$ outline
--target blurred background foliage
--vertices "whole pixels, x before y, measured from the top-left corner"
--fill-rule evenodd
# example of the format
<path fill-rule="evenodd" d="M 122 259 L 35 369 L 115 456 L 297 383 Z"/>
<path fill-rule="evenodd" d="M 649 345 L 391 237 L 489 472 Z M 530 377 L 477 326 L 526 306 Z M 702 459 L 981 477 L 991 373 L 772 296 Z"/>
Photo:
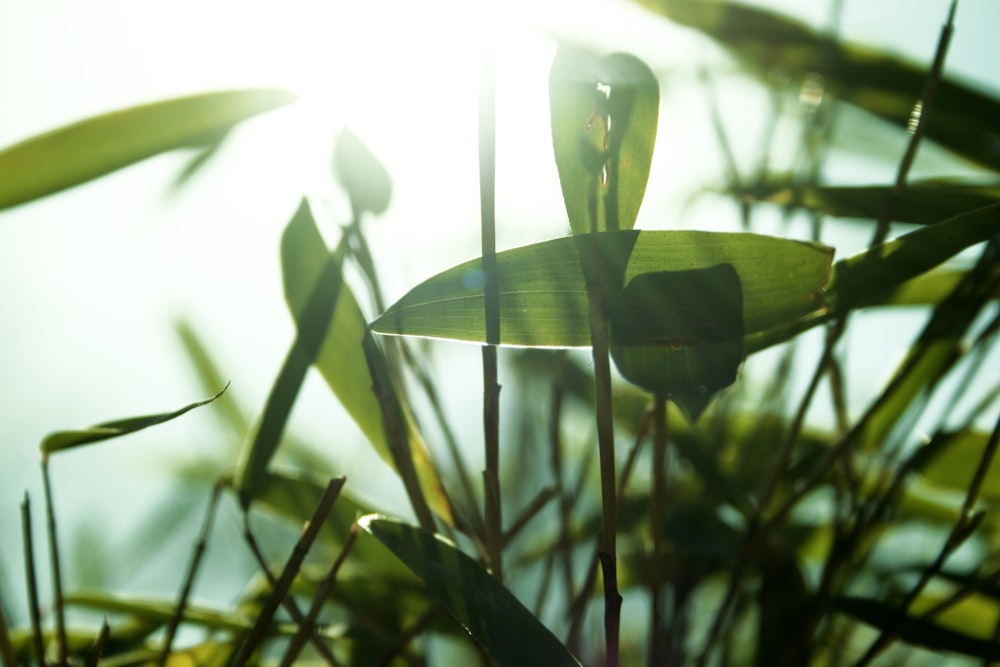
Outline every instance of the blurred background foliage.
<path fill-rule="evenodd" d="M 411 36 L 366 74 L 351 51 L 330 67 L 360 71 L 288 93 L 255 79 L 173 84 L 153 103 L 118 92 L 109 106 L 64 119 L 51 110 L 0 154 L 5 296 L 23 317 L 6 322 L 5 492 L 0 559 L 0 654 L 9 664 L 29 663 L 36 648 L 16 504 L 30 491 L 46 661 L 225 663 L 260 646 L 262 661 L 305 660 L 335 664 L 597 664 L 602 658 L 602 611 L 594 550 L 601 523 L 591 360 L 578 350 L 501 349 L 504 585 L 485 573 L 480 360 L 474 347 L 439 341 L 379 339 L 360 349 L 366 326 L 420 280 L 478 253 L 474 147 L 479 33 L 471 27 L 433 65 L 414 89 L 377 79 L 429 46 Z M 1000 99 L 996 82 L 952 74 L 947 63 L 998 14 L 990 3 L 956 16 L 954 36 L 937 31 L 950 7 L 936 7 L 921 45 L 906 57 L 871 38 L 861 44 L 842 35 L 849 14 L 881 11 L 852 2 L 815 3 L 816 16 L 793 18 L 769 6 L 704 0 L 660 0 L 614 7 L 613 20 L 637 33 L 585 29 L 560 8 L 543 27 L 541 43 L 503 45 L 497 33 L 498 244 L 504 248 L 568 234 L 552 152 L 544 87 L 555 44 L 634 53 L 648 63 L 662 90 L 657 141 L 639 228 L 752 231 L 828 244 L 837 249 L 823 313 L 750 339 L 739 379 L 693 424 L 671 405 L 665 414 L 666 495 L 653 497 L 656 418 L 647 395 L 617 377 L 614 393 L 619 472 L 619 584 L 623 597 L 622 664 L 982 664 L 999 658 L 997 399 L 1000 199 Z M 52 473 L 65 589 L 51 588 L 32 443 L 39 443 Z M 392 112 L 344 114 L 350 128 L 315 119 L 370 92 Z M 154 329 L 182 351 L 186 363 L 134 342 Z M 504 70 L 506 59 L 536 48 L 532 75 Z M 447 7 L 478 28 L 506 14 Z M 207 406 L 148 414 L 217 391 L 231 387 Z M 149 214 L 149 221 L 100 218 L 115 209 Z M 121 414 L 147 414 L 76 431 L 60 431 Z M 293 603 L 276 612 L 283 567 Z M 197 379 L 156 392 L 160 375 Z M 394 7 L 403 23 L 428 20 L 418 10 Z M 973 58 L 987 64 L 996 48 L 987 39 Z M 81 446 L 154 426 L 127 441 Z M 318 86 L 337 90 L 319 105 L 308 93 Z M 316 599 L 319 625 L 301 622 Z M 376 511 L 395 518 L 355 520 Z"/>

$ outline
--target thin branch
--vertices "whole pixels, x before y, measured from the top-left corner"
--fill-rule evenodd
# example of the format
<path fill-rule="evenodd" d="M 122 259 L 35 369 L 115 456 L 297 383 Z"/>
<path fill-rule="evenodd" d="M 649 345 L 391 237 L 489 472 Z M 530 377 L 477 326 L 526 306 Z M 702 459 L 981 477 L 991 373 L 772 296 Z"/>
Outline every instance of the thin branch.
<path fill-rule="evenodd" d="M 85 667 L 97 667 L 103 656 L 104 649 L 110 636 L 110 629 L 109 620 L 106 615 L 103 620 L 99 634 L 92 647 L 88 652 L 84 663 Z"/>
<path fill-rule="evenodd" d="M 68 663 L 68 650 L 65 620 L 64 600 L 60 562 L 57 529 L 48 468 L 48 457 L 44 456 L 42 460 L 42 471 L 46 504 L 47 524 L 52 575 L 53 577 L 54 600 L 56 619 L 58 665 L 65 667 Z"/>
<path fill-rule="evenodd" d="M 41 628 L 41 618 L 33 543 L 29 495 L 26 491 L 21 506 L 22 530 L 24 552 L 26 583 L 27 587 L 33 646 L 38 666 L 44 665 L 45 654 Z"/>
<path fill-rule="evenodd" d="M 653 461 L 651 473 L 650 526 L 652 544 L 651 563 L 649 569 L 649 580 L 650 594 L 649 663 L 650 667 L 665 664 L 668 658 L 665 650 L 667 646 L 663 613 L 664 602 L 662 594 L 663 588 L 663 580 L 662 561 L 664 557 L 664 531 L 667 483 L 667 433 L 666 398 L 657 395 L 654 399 L 654 416 Z"/>

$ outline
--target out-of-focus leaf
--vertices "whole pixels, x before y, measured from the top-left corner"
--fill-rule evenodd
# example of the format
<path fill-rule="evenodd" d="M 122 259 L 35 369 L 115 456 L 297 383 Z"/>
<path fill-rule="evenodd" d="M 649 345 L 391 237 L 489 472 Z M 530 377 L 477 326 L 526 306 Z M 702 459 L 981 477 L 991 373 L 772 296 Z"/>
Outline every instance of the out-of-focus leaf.
<path fill-rule="evenodd" d="M 222 386 L 226 383 L 203 342 L 188 321 L 180 320 L 175 323 L 175 328 L 187 355 L 194 367 L 202 387 L 206 389 Z M 230 393 L 230 400 L 221 402 L 217 407 L 233 434 L 242 438 L 250 426 L 250 421 L 242 412 L 239 406 Z"/>
<path fill-rule="evenodd" d="M 447 542 L 419 528 L 375 515 L 361 519 L 361 526 L 380 541 L 424 581 L 433 596 L 442 602 L 456 619 L 499 664 L 508 667 L 554 667 L 560 665 L 580 665 L 577 661 L 554 635 L 516 598 L 474 560 Z"/>
<path fill-rule="evenodd" d="M 216 142 L 219 136 L 234 125 L 253 116 L 293 102 L 297 97 L 281 89 L 251 89 L 208 93 L 156 102 L 99 115 L 31 138 L 0 151 L 0 209 L 11 207 L 85 182 L 165 151 Z"/>
<path fill-rule="evenodd" d="M 601 233 L 602 256 L 607 257 L 610 280 L 618 279 L 617 290 L 625 289 L 636 276 L 650 273 L 701 269 L 723 264 L 730 264 L 740 278 L 743 294 L 743 327 L 747 336 L 823 310 L 821 291 L 826 281 L 833 250 L 824 246 L 752 234 L 681 231 L 628 231 Z M 498 253 L 502 345 L 533 347 L 584 347 L 590 345 L 586 286 L 576 245 L 589 243 L 588 234 L 547 241 Z M 378 333 L 454 339 L 481 343 L 485 341 L 482 274 L 478 258 L 449 269 L 415 287 L 371 324 Z"/>
<path fill-rule="evenodd" d="M 165 624 L 175 615 L 176 605 L 173 600 L 158 600 L 131 598 L 123 598 L 102 592 L 78 591 L 65 595 L 65 603 L 72 606 L 97 610 L 108 613 L 124 614 L 156 624 Z M 212 629 L 240 632 L 248 630 L 252 627 L 252 619 L 238 617 L 230 610 L 214 609 L 192 605 L 188 605 L 185 609 L 184 622 Z"/>
<path fill-rule="evenodd" d="M 246 506 L 256 497 L 266 478 L 268 466 L 279 446 L 288 419 L 309 367 L 315 362 L 327 338 L 337 305 L 346 298 L 347 290 L 342 281 L 342 251 L 327 253 L 324 244 L 322 262 L 315 280 L 302 295 L 297 312 L 297 334 L 269 394 L 260 422 L 243 449 L 237 468 L 236 484 L 242 503 Z M 283 253 L 299 234 L 301 229 L 316 228 L 308 202 L 304 199 L 286 228 L 282 241 Z"/>
<path fill-rule="evenodd" d="M 989 434 L 973 431 L 963 431 L 947 435 L 941 446 L 934 449 L 936 453 L 922 468 L 922 476 L 929 482 L 963 494 L 967 492 L 973 477 L 986 448 L 989 438 Z M 981 488 L 981 497 L 996 502 L 1000 502 L 1000 462 L 995 458 L 987 472 Z"/>
<path fill-rule="evenodd" d="M 919 306 L 934 305 L 942 301 L 953 291 L 965 274 L 965 271 L 942 269 L 921 275 L 904 283 L 894 290 L 882 302 L 872 305 L 897 306 Z M 1000 299 L 1000 292 L 994 292 L 991 299 Z"/>
<path fill-rule="evenodd" d="M 996 660 L 1000 659 L 1000 645 L 987 638 L 980 638 L 961 631 L 947 628 L 935 621 L 919 619 L 912 615 L 905 618 L 906 626 L 900 638 L 910 644 L 937 651 L 947 651 L 987 659 Z M 847 596 L 836 598 L 834 602 L 837 610 L 880 630 L 896 631 L 902 628 L 895 627 L 898 619 L 896 606 L 881 600 Z"/>
<path fill-rule="evenodd" d="M 860 46 L 843 44 L 828 35 L 822 35 L 791 19 L 741 3 L 715 0 L 639 0 L 640 4 L 677 22 L 704 32 L 728 49 L 757 76 L 768 77 L 778 70 L 795 81 L 805 81 L 807 76 L 821 75 L 823 91 L 887 120 L 901 129 L 906 128 L 914 108 L 923 93 L 928 66 L 916 66 L 884 53 Z M 994 170 L 1000 170 L 1000 100 L 953 79 L 938 81 L 932 110 L 925 124 L 927 137 L 966 158 Z"/>
<path fill-rule="evenodd" d="M 173 412 L 136 417 L 102 423 L 83 430 L 63 431 L 50 434 L 41 442 L 40 449 L 45 456 L 55 452 L 83 445 L 97 442 L 125 435 L 172 420 L 194 409 L 212 402 L 218 398 L 226 391 L 224 387 L 219 393 L 207 399 L 193 403 Z"/>
<path fill-rule="evenodd" d="M 334 168 L 338 179 L 348 193 L 353 208 L 358 212 L 367 211 L 377 215 L 383 213 L 389 205 L 392 189 L 392 183 L 387 171 L 370 150 L 351 130 L 346 129 L 338 136 L 334 153 Z"/>
<path fill-rule="evenodd" d="M 550 107 L 554 151 L 570 224 L 574 233 L 591 232 L 590 207 L 595 207 L 597 231 L 632 229 L 645 192 L 657 129 L 659 102 L 659 83 L 646 64 L 634 56 L 618 53 L 602 58 L 587 53 L 563 48 L 557 53 L 550 75 Z"/>
<path fill-rule="evenodd" d="M 826 215 L 875 221 L 879 219 L 892 187 L 879 185 L 861 186 L 810 186 L 799 189 L 789 188 L 786 182 L 776 180 L 755 185 L 751 188 L 732 192 L 741 197 L 791 207 L 800 207 Z M 1000 201 L 1000 183 L 976 184 L 930 180 L 908 183 L 894 206 L 894 221 L 918 224 L 933 224 L 967 211 L 971 211 Z"/>
<path fill-rule="evenodd" d="M 220 133 L 211 141 L 197 151 L 188 161 L 183 168 L 176 176 L 171 185 L 171 191 L 176 192 L 191 181 L 211 160 L 220 150 L 229 134 L 228 130 Z"/>
<path fill-rule="evenodd" d="M 347 285 L 342 285 L 331 320 L 316 354 L 310 360 L 377 452 L 386 462 L 395 467 L 395 463 L 384 429 L 381 409 L 372 389 L 372 382 L 361 344 L 367 330 L 367 322 L 355 297 Z M 281 250 L 285 297 L 300 332 L 307 326 L 305 306 L 312 290 L 327 280 L 324 276 L 325 266 L 335 254 L 329 251 L 312 216 L 292 219 L 283 237 Z M 431 507 L 445 520 L 451 521 L 451 514 L 425 445 L 413 423 L 408 421 L 407 437 L 416 470 Z"/>

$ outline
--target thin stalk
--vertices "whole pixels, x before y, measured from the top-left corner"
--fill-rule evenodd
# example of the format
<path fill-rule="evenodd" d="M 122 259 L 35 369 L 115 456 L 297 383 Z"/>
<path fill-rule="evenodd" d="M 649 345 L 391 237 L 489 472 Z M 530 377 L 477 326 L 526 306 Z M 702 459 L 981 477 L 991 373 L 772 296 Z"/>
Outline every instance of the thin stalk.
<path fill-rule="evenodd" d="M 940 572 L 947 559 L 967 540 L 982 521 L 984 513 L 973 513 L 973 508 L 978 500 L 981 489 L 1000 444 L 1000 419 L 998 419 L 990 438 L 978 463 L 961 508 L 959 516 L 934 562 L 922 572 L 918 581 L 911 589 L 899 607 L 893 622 L 883 629 L 862 657 L 855 663 L 856 667 L 862 667 L 869 664 L 893 641 L 905 633 L 914 621 L 907 618 L 908 609 L 923 591 L 932 578 Z"/>
<path fill-rule="evenodd" d="M 64 598 L 61 573 L 56 523 L 48 467 L 48 456 L 42 458 L 42 471 L 46 504 L 47 524 L 52 575 L 53 576 L 54 602 L 56 618 L 57 648 L 58 663 L 61 667 L 65 667 L 68 663 L 68 651 L 65 621 Z"/>
<path fill-rule="evenodd" d="M 12 643 L 10 637 L 7 616 L 3 608 L 0 608 L 0 664 L 12 666 L 16 664 L 15 656 Z"/>
<path fill-rule="evenodd" d="M 572 542 L 570 532 L 571 501 L 566 491 L 563 472 L 561 422 L 564 393 L 562 370 L 560 370 L 552 386 L 549 411 L 548 438 L 550 458 L 549 458 L 551 473 L 554 478 L 559 498 L 559 520 L 558 552 L 566 595 L 572 597 L 573 588 Z M 564 369 L 567 364 L 565 351 L 560 353 L 559 369 Z"/>
<path fill-rule="evenodd" d="M 398 473 L 402 481 L 412 507 L 422 528 L 431 532 L 436 532 L 434 519 L 420 483 L 412 456 L 401 410 L 393 387 L 370 330 L 367 330 L 362 344 L 372 381 L 372 390 L 380 405 L 387 440 Z"/>
<path fill-rule="evenodd" d="M 503 535 L 503 545 L 505 546 L 517 536 L 520 532 L 549 502 L 558 495 L 557 487 L 551 486 L 540 490 L 528 505 L 517 517 L 511 526 Z"/>
<path fill-rule="evenodd" d="M 499 477 L 499 402 L 500 386 L 498 382 L 497 355 L 496 347 L 500 342 L 499 286 L 496 257 L 495 213 L 495 88 L 493 54 L 488 48 L 483 54 L 480 82 L 479 115 L 479 162 L 482 252 L 482 268 L 484 276 L 484 298 L 486 333 L 486 344 L 482 349 L 484 394 L 483 407 L 485 459 L 484 482 L 484 498 L 485 542 L 488 561 L 492 572 L 498 580 L 503 581 L 502 558 L 503 535 L 500 482 Z"/>
<path fill-rule="evenodd" d="M 359 526 L 354 523 L 339 553 L 326 576 L 317 588 L 309 609 L 304 619 L 299 623 L 299 627 L 295 635 L 289 643 L 279 667 L 290 667 L 295 661 L 304 645 L 308 635 L 311 634 L 323 605 L 333 592 L 337 575 L 359 534 Z M 334 658 L 330 664 L 338 664 Z"/>
<path fill-rule="evenodd" d="M 426 629 L 441 613 L 445 609 L 444 604 L 440 601 L 435 601 L 394 644 L 394 645 L 388 648 L 381 658 L 376 664 L 380 667 L 387 667 L 393 663 L 394 659 L 402 654 L 411 641 Z"/>
<path fill-rule="evenodd" d="M 196 576 L 204 555 L 217 511 L 219 497 L 224 483 L 229 481 L 220 480 L 213 487 L 199 537 L 192 555 L 177 603 L 175 611 L 166 630 L 163 648 L 158 659 L 157 664 L 161 667 L 166 664 L 170 656 L 177 629 L 182 621 L 190 593 L 193 587 Z"/>
<path fill-rule="evenodd" d="M 44 665 L 44 645 L 41 630 L 41 619 L 33 544 L 29 495 L 26 491 L 21 506 L 22 529 L 25 565 L 26 582 L 28 595 L 30 617 L 32 632 L 32 641 L 38 665 Z"/>
<path fill-rule="evenodd" d="M 263 639 L 278 607 L 288 594 L 293 581 L 322 526 L 343 484 L 343 478 L 333 478 L 329 483 L 313 515 L 306 524 L 295 547 L 271 593 L 265 602 L 250 632 L 245 636 L 237 649 L 230 657 L 228 664 L 233 667 L 246 664 L 258 645 Z"/>
<path fill-rule="evenodd" d="M 663 587 L 662 560 L 664 556 L 664 543 L 663 545 L 667 478 L 667 460 L 666 453 L 668 428 L 666 414 L 666 399 L 657 395 L 654 399 L 654 416 L 653 461 L 651 475 L 650 527 L 652 543 L 652 552 L 649 573 L 650 578 L 649 582 L 651 599 L 649 639 L 649 667 L 666 664 L 667 656 L 666 650 L 671 642 L 666 641 L 665 628 L 663 615 L 664 601 L 662 597 Z"/>
<path fill-rule="evenodd" d="M 896 180 L 891 191 L 887 194 L 871 245 L 875 246 L 883 242 L 888 234 L 890 224 L 895 213 L 898 202 L 906 186 L 907 176 L 914 161 L 921 141 L 926 131 L 927 121 L 930 115 L 938 85 L 941 79 L 945 59 L 954 29 L 954 18 L 957 7 L 957 0 L 952 0 L 947 19 L 942 27 L 933 61 L 925 82 L 925 87 L 921 98 L 911 117 L 911 138 L 898 168 Z"/>

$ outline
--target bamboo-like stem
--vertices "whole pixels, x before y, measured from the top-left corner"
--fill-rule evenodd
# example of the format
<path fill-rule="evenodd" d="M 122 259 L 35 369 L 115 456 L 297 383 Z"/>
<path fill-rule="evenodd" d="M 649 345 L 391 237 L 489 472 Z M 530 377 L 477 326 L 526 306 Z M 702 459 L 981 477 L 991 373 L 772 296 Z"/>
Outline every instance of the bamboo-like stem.
<path fill-rule="evenodd" d="M 224 485 L 229 480 L 220 480 L 213 487 L 200 534 L 191 558 L 174 613 L 166 630 L 163 647 L 157 662 L 161 667 L 166 664 L 171 652 L 174 638 L 184 615 L 190 593 L 193 587 L 196 576 L 204 555 L 217 511 L 219 498 Z"/>
<path fill-rule="evenodd" d="M 306 524 L 296 545 L 272 591 L 266 600 L 251 630 L 243 639 L 237 649 L 230 657 L 228 664 L 233 667 L 246 664 L 258 645 L 262 641 L 278 607 L 285 598 L 305 558 L 321 528 L 343 484 L 343 478 L 333 478 L 329 482 L 313 515 Z"/>
<path fill-rule="evenodd" d="M 26 491 L 21 506 L 22 530 L 26 579 L 32 635 L 32 641 L 38 666 L 44 665 L 44 645 L 41 630 L 41 618 L 34 553 L 29 496 Z"/>
<path fill-rule="evenodd" d="M 484 277 L 484 295 L 486 342 L 482 349 L 484 394 L 483 401 L 484 443 L 485 450 L 484 495 L 485 543 L 488 561 L 493 574 L 498 580 L 503 581 L 502 557 L 503 533 L 500 484 L 499 479 L 499 402 L 500 386 L 498 382 L 497 355 L 496 347 L 500 342 L 499 288 L 496 255 L 495 220 L 495 91 L 493 56 L 488 47 L 482 58 L 479 105 L 479 164 L 481 219 L 482 267 Z"/>
<path fill-rule="evenodd" d="M 68 663 L 68 651 L 65 621 L 64 598 L 59 553 L 57 530 L 48 467 L 48 456 L 42 458 L 42 471 L 46 504 L 47 524 L 53 586 L 56 623 L 58 664 L 62 667 L 66 667 Z"/>
<path fill-rule="evenodd" d="M 649 570 L 651 603 L 650 608 L 649 651 L 649 666 L 654 667 L 667 663 L 667 647 L 663 614 L 664 602 L 662 598 L 663 584 L 662 560 L 664 556 L 664 521 L 665 517 L 667 476 L 667 434 L 666 399 L 657 395 L 654 399 L 654 417 L 653 459 L 651 476 L 650 526 L 652 546 L 651 562 Z"/>

